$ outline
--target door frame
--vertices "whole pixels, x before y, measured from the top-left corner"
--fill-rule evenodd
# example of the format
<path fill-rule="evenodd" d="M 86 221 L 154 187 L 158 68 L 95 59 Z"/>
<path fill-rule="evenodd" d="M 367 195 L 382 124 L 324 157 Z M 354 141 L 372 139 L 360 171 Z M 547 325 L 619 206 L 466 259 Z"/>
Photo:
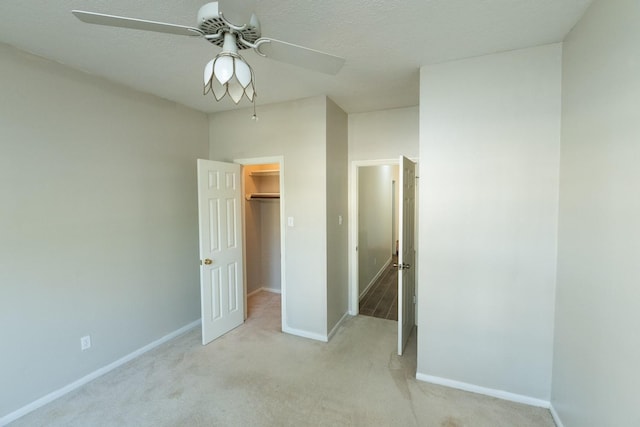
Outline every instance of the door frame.
<path fill-rule="evenodd" d="M 373 166 L 399 166 L 399 158 L 393 159 L 357 160 L 351 161 L 348 180 L 349 190 L 349 268 L 349 314 L 355 316 L 359 314 L 359 275 L 358 254 L 357 250 L 358 244 L 358 170 L 360 167 Z M 415 233 L 416 259 L 418 259 L 418 241 L 419 237 L 418 226 L 418 197 L 419 191 L 418 186 L 419 180 L 416 180 L 416 212 Z M 416 278 L 415 284 L 417 297 L 418 291 L 418 266 L 416 262 L 415 270 Z M 419 170 L 419 163 L 418 158 L 406 157 L 416 163 L 416 170 Z M 418 315 L 416 310 L 416 323 L 417 325 Z"/>
<path fill-rule="evenodd" d="M 234 159 L 233 162 L 241 165 L 242 177 L 242 187 L 243 199 L 245 194 L 244 166 L 267 164 L 279 164 L 279 187 L 280 197 L 279 202 L 280 214 L 280 246 L 281 280 L 281 330 L 285 331 L 288 327 L 286 320 L 286 286 L 285 229 L 285 193 L 284 178 L 285 174 L 284 167 L 284 156 L 269 156 L 265 157 Z M 243 253 L 244 279 L 243 287 L 244 289 L 245 321 L 247 314 L 247 294 L 246 253 L 246 245 L 243 243 Z M 245 209 L 245 204 L 242 202 L 242 218 L 243 236 L 246 236 Z"/>
<path fill-rule="evenodd" d="M 399 158 L 394 159 L 360 160 L 352 161 L 349 173 L 349 224 L 350 228 L 349 233 L 349 314 L 354 316 L 359 314 L 359 274 L 358 251 L 358 232 L 359 228 L 358 219 L 358 175 L 358 171 L 360 167 L 375 166 L 395 166 L 399 165 Z"/>

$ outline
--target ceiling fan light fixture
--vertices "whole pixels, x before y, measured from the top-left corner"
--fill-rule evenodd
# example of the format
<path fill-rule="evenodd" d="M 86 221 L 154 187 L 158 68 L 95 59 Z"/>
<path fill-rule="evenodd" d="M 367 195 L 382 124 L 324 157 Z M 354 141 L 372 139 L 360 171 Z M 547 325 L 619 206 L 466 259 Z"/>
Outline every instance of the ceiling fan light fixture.
<path fill-rule="evenodd" d="M 224 55 L 218 55 L 214 60 L 214 74 L 219 83 L 223 85 L 227 83 L 231 80 L 235 73 L 235 69 L 234 58 L 230 56 Z"/>
<path fill-rule="evenodd" d="M 283 41 L 262 36 L 260 21 L 253 11 L 258 0 L 218 0 L 203 5 L 199 10 L 197 16 L 197 26 L 187 26 L 130 17 L 112 15 L 80 10 L 71 10 L 72 14 L 82 22 L 90 24 L 201 38 L 221 48 L 223 52 L 207 63 L 204 72 L 204 94 L 211 92 L 219 102 L 228 92 L 236 104 L 244 96 L 255 103 L 255 82 L 253 70 L 238 53 L 239 50 L 252 49 L 259 55 L 312 70 L 329 74 L 336 74 L 346 61 L 339 57 Z"/>
<path fill-rule="evenodd" d="M 223 85 L 217 84 L 213 84 L 213 80 L 211 85 L 211 91 L 213 94 L 216 101 L 221 101 L 223 97 L 227 94 L 227 87 Z"/>
<path fill-rule="evenodd" d="M 213 68 L 214 60 L 210 60 L 206 65 L 204 71 L 204 77 L 205 93 L 207 93 L 208 92 L 207 87 L 211 80 L 211 78 L 213 74 Z"/>
<path fill-rule="evenodd" d="M 254 75 L 252 69 L 241 56 L 236 53 L 223 51 L 205 66 L 204 75 L 204 94 L 212 91 L 217 101 L 219 101 L 228 93 L 234 103 L 238 104 L 244 95 L 249 101 L 253 101 L 255 96 Z"/>
<path fill-rule="evenodd" d="M 236 78 L 243 88 L 247 88 L 253 80 L 252 75 L 252 71 L 248 64 L 242 60 L 234 60 Z"/>
<path fill-rule="evenodd" d="M 244 89 L 237 80 L 236 80 L 229 82 L 227 91 L 232 100 L 237 104 L 239 103 L 245 93 Z"/>
<path fill-rule="evenodd" d="M 250 100 L 253 100 L 255 93 L 254 87 L 252 83 L 245 88 L 245 91 L 247 95 Z"/>

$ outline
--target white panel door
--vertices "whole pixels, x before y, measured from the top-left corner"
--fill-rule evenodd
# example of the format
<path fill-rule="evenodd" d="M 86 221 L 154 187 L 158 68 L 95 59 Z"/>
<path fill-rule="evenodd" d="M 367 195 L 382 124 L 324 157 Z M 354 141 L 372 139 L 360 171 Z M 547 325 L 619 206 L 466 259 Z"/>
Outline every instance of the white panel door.
<path fill-rule="evenodd" d="M 415 202 L 416 164 L 405 157 L 400 156 L 399 198 L 400 202 L 399 217 L 398 293 L 398 354 L 402 355 L 412 329 L 415 323 L 415 270 L 414 266 L 415 260 Z"/>
<path fill-rule="evenodd" d="M 200 260 L 202 335 L 203 346 L 244 322 L 243 265 L 241 207 L 241 165 L 198 159 L 197 163 L 198 185 Z"/>

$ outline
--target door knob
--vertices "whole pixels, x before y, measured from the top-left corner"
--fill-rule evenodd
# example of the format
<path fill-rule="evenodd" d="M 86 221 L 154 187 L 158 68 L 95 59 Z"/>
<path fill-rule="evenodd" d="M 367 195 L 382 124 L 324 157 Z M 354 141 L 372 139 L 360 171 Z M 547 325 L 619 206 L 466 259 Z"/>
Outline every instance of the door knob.
<path fill-rule="evenodd" d="M 204 264 L 206 265 L 210 265 L 214 262 L 212 260 L 207 258 L 207 259 L 204 260 Z"/>

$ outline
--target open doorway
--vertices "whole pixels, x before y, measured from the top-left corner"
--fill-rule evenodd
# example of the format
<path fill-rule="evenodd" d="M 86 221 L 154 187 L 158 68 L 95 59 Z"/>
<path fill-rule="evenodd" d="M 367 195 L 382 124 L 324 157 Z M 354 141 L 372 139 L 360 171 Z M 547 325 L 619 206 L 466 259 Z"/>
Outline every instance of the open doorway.
<path fill-rule="evenodd" d="M 397 225 L 399 218 L 399 178 L 392 168 L 397 168 L 399 174 L 399 159 L 381 159 L 379 160 L 366 160 L 352 161 L 350 168 L 349 188 L 350 200 L 349 222 L 350 226 L 349 239 L 349 263 L 350 269 L 349 290 L 349 314 L 357 316 L 360 312 L 360 297 L 364 295 L 363 291 L 371 284 L 376 275 L 384 275 L 383 267 L 389 262 L 388 268 L 393 266 L 393 255 L 395 251 L 395 243 L 398 239 Z M 388 218 L 382 226 L 389 230 L 395 230 L 395 232 L 387 233 L 388 239 L 386 243 L 382 243 L 384 253 L 378 261 L 380 255 L 365 257 L 369 259 L 361 260 L 359 255 L 366 253 L 365 246 L 369 245 L 370 236 L 365 225 L 364 229 L 360 225 L 360 212 L 365 210 L 372 215 L 376 215 L 376 209 L 369 207 L 360 207 L 359 183 L 363 170 L 365 174 L 377 170 L 368 168 L 377 168 L 381 176 L 383 171 L 388 175 L 379 185 L 385 195 L 383 199 L 397 207 L 386 214 Z M 361 262 L 364 271 L 361 275 Z M 364 282 L 364 289 L 359 285 Z M 361 243 L 365 244 L 361 251 Z M 366 205 L 366 201 L 361 204 Z"/>
<path fill-rule="evenodd" d="M 283 226 L 282 217 L 283 205 L 282 158 L 263 158 L 234 160 L 242 166 L 244 248 L 243 255 L 244 259 L 245 315 L 247 321 L 268 319 L 275 329 L 282 330 L 284 291 Z"/>
<path fill-rule="evenodd" d="M 398 289 L 397 285 L 398 271 L 393 264 L 397 264 L 398 210 L 397 190 L 399 169 L 397 164 L 361 166 L 357 168 L 357 178 L 358 270 L 358 286 L 359 314 L 398 321 Z"/>
<path fill-rule="evenodd" d="M 416 280 L 417 267 L 415 263 L 417 246 L 416 197 L 417 179 L 415 162 L 401 155 L 398 160 L 352 161 L 349 184 L 350 190 L 350 288 L 349 311 L 351 315 L 360 314 L 360 297 L 366 295 L 366 287 L 375 286 L 378 279 L 386 282 L 388 288 L 397 292 L 397 298 L 392 294 L 387 297 L 387 301 L 397 302 L 397 309 L 392 306 L 386 313 L 397 313 L 398 339 L 398 354 L 402 355 L 410 334 L 414 327 L 416 319 L 415 304 L 417 295 Z M 395 223 L 397 217 L 397 233 L 398 249 L 389 247 L 390 239 L 386 237 L 381 238 L 382 258 L 388 260 L 381 266 L 377 255 L 370 251 L 373 239 L 372 233 L 377 233 L 379 228 L 387 229 L 388 217 Z M 372 189 L 363 188 L 363 179 L 369 170 L 383 172 L 396 166 L 398 172 L 385 180 L 393 182 L 393 177 L 398 184 L 390 188 L 385 183 Z M 382 199 L 397 200 L 398 211 L 394 214 L 392 210 L 368 205 L 362 202 L 361 192 L 373 192 L 374 196 L 379 196 L 378 191 L 385 192 L 385 188 L 389 188 L 391 196 L 382 195 Z M 368 221 L 366 214 L 377 220 L 382 217 L 380 225 L 359 224 Z M 397 252 L 397 260 L 394 264 L 394 252 Z M 381 169 L 367 169 L 371 167 L 384 167 Z M 363 314 L 370 314 L 363 307 Z M 397 189 L 395 198 L 393 188 Z M 384 313 L 384 308 L 378 312 Z M 390 232 L 393 236 L 393 227 Z"/>

